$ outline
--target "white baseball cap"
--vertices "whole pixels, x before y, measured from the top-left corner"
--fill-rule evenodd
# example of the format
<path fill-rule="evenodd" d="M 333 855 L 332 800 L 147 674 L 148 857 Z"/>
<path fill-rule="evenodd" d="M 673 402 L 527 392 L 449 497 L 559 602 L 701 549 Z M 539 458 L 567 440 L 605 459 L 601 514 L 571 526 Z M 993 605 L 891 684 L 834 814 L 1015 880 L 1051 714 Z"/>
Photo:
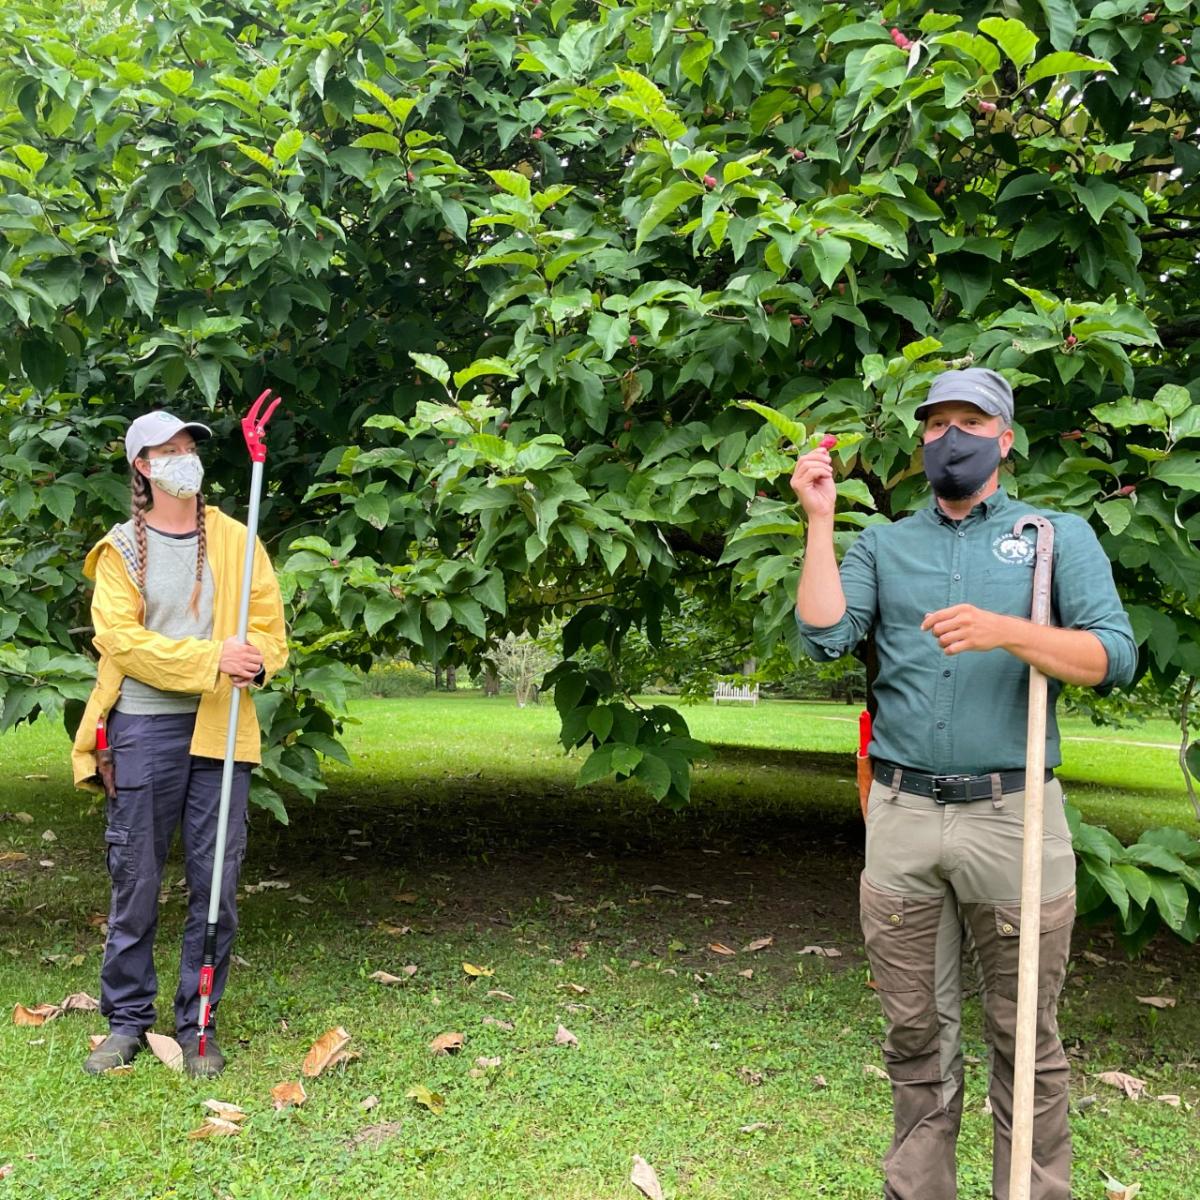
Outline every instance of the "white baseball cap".
<path fill-rule="evenodd" d="M 181 431 L 190 431 L 197 442 L 212 437 L 212 430 L 206 425 L 196 422 L 185 422 L 172 414 L 161 410 L 155 410 L 136 418 L 131 424 L 125 436 L 125 445 L 127 460 L 131 465 L 142 449 L 161 445 Z"/>

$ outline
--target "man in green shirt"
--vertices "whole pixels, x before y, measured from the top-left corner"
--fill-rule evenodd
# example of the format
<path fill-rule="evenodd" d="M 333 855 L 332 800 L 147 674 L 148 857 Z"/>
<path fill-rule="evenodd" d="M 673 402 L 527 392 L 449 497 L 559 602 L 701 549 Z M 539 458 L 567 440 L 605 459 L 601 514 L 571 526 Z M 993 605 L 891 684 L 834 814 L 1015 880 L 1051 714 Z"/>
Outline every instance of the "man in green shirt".
<path fill-rule="evenodd" d="M 995 1139 L 993 1190 L 996 1200 L 1008 1197 L 1029 665 L 1051 679 L 1046 761 L 1050 769 L 1062 762 L 1053 703 L 1064 681 L 1106 691 L 1133 678 L 1137 655 L 1130 624 L 1115 591 L 1110 565 L 1087 522 L 1074 515 L 1042 512 L 1054 524 L 1053 626 L 1031 623 L 1034 537 L 1012 533 L 1019 516 L 1040 511 L 1008 497 L 999 485 L 999 465 L 1012 448 L 1012 391 L 996 371 L 973 368 L 938 375 L 916 416 L 924 420 L 924 466 L 934 494 L 930 506 L 896 523 L 866 528 L 838 567 L 833 544 L 834 483 L 829 453 L 821 448 L 799 458 L 791 484 L 808 517 L 807 547 L 795 608 L 805 648 L 817 660 L 837 659 L 873 631 L 879 664 L 871 754 L 876 778 L 868 800 L 866 861 L 859 892 L 866 949 L 889 1027 L 883 1050 L 893 1087 L 894 1137 L 884 1163 L 889 1200 L 954 1200 L 955 1146 L 962 1111 L 961 954 L 964 940 L 974 947 L 982 978 Z M 1074 911 L 1074 859 L 1058 781 L 1046 784 L 1032 1200 L 1070 1200 L 1069 1068 L 1057 1031 L 1056 1008 L 1066 969 Z"/>

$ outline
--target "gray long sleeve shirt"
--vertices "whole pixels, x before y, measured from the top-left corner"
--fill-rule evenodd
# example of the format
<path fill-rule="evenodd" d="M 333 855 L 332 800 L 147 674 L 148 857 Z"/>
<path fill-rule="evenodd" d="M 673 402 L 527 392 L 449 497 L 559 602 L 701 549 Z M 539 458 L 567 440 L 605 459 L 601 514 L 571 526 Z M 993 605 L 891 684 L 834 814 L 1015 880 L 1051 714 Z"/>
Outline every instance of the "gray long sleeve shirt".
<path fill-rule="evenodd" d="M 1055 526 L 1051 621 L 1059 626 L 1090 631 L 1107 652 L 1107 674 L 1097 690 L 1103 693 L 1132 679 L 1136 665 L 1136 648 L 1130 623 L 1116 592 L 1109 562 L 1087 522 L 1075 515 L 1048 512 L 1014 500 L 999 489 L 956 523 L 935 504 L 893 524 L 867 527 L 844 557 L 840 573 L 847 606 L 844 616 L 832 627 L 811 626 L 797 618 L 806 652 L 820 662 L 847 654 L 874 628 L 879 667 L 874 689 L 878 704 L 870 750 L 873 757 L 934 774 L 978 774 L 1025 767 L 1029 667 L 1006 650 L 945 655 L 933 634 L 919 629 L 926 614 L 960 603 L 1003 614 L 1028 618 L 1031 611 L 1035 529 L 1027 529 L 1019 539 L 1011 532 L 1018 517 L 1027 513 L 1046 517 Z M 1062 685 L 1051 679 L 1046 754 L 1048 767 L 1062 763 L 1054 703 Z"/>

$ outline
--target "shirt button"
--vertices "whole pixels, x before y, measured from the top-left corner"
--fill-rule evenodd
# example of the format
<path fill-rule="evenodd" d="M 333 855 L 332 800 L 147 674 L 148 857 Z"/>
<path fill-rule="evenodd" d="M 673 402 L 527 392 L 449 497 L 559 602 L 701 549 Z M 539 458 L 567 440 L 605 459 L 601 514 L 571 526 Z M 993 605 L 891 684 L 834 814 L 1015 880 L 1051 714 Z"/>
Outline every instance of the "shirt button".
<path fill-rule="evenodd" d="M 950 677 L 952 673 L 950 669 L 943 670 L 943 677 Z"/>
<path fill-rule="evenodd" d="M 957 532 L 957 537 L 961 538 L 965 536 L 964 532 L 960 530 L 960 531 Z"/>
<path fill-rule="evenodd" d="M 938 721 L 936 727 L 939 729 L 945 729 L 945 721 Z"/>
<path fill-rule="evenodd" d="M 953 575 L 953 577 L 954 581 L 958 581 L 961 580 L 961 574 L 957 573 Z"/>

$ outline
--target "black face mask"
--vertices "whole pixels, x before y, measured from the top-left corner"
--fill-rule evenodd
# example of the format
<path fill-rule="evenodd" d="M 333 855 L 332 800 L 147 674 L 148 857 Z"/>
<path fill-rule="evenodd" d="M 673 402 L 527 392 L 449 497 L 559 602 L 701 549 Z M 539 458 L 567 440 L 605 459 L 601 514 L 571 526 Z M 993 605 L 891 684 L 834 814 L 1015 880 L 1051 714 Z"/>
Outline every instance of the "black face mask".
<path fill-rule="evenodd" d="M 964 500 L 978 493 L 1001 462 L 999 437 L 986 437 L 967 433 L 955 426 L 951 426 L 939 438 L 924 444 L 924 470 L 936 496 L 951 501 Z"/>

